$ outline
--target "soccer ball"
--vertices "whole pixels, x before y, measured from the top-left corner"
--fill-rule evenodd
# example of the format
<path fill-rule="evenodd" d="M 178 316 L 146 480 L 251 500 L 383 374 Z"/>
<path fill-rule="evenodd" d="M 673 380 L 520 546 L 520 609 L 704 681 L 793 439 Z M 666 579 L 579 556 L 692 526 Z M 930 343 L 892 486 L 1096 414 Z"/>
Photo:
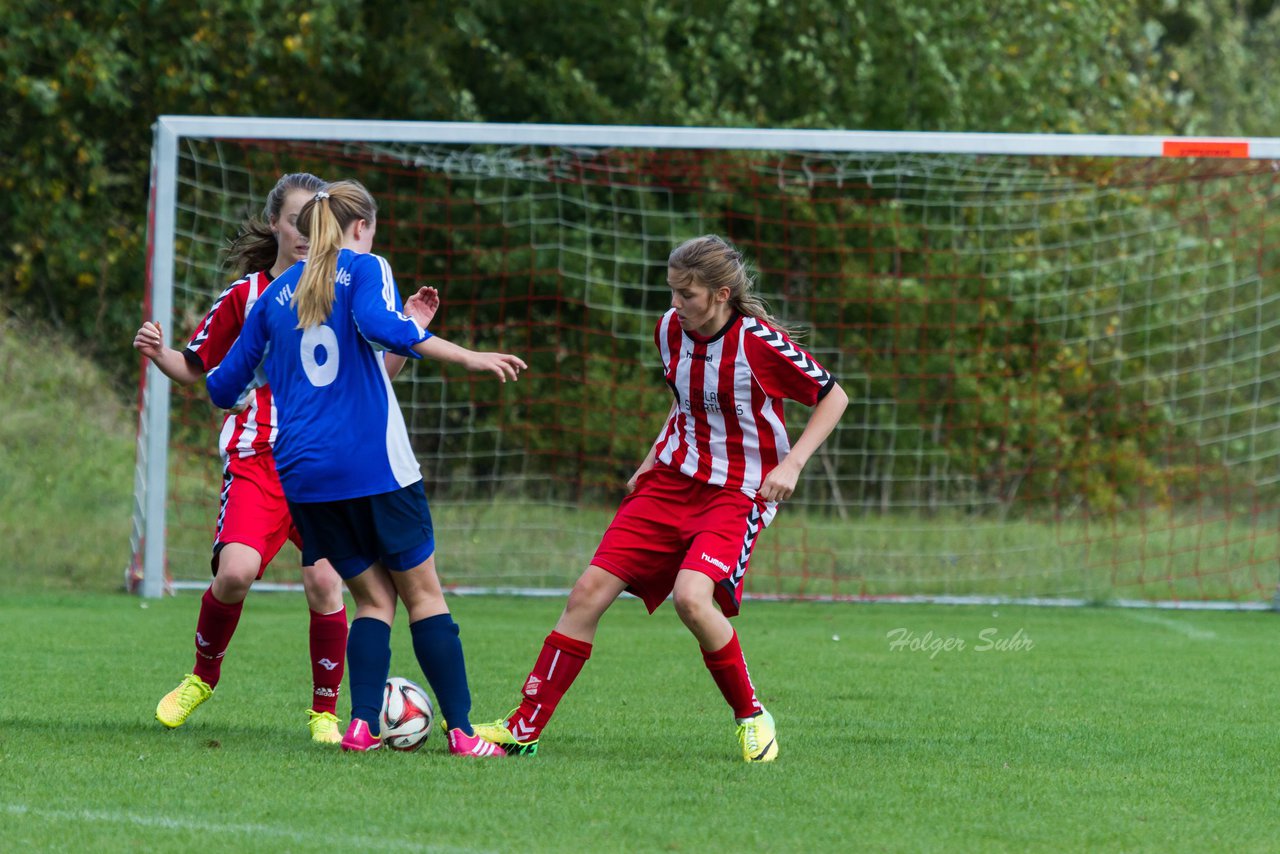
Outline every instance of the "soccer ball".
<path fill-rule="evenodd" d="M 416 683 L 400 677 L 393 677 L 388 679 L 384 687 L 384 696 L 379 718 L 381 737 L 384 745 L 390 749 L 409 752 L 419 749 L 430 734 L 434 719 L 433 705 L 427 693 Z"/>

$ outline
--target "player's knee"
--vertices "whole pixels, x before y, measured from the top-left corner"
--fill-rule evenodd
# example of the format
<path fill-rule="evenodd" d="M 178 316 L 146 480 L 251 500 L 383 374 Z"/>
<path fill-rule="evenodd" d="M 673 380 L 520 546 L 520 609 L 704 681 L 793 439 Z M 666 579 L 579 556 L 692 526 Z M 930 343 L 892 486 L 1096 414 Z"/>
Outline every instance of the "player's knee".
<path fill-rule="evenodd" d="M 258 571 L 258 566 L 256 562 L 245 559 L 236 559 L 228 560 L 224 559 L 220 562 L 214 582 L 215 594 L 221 601 L 234 601 L 238 598 L 243 598 L 257 577 Z"/>
<path fill-rule="evenodd" d="M 343 582 L 338 573 L 326 564 L 304 567 L 302 574 L 304 591 L 309 607 L 321 613 L 332 613 L 343 606 Z"/>
<path fill-rule="evenodd" d="M 438 588 L 415 588 L 410 590 L 400 589 L 398 594 L 405 607 L 411 622 L 449 612 L 449 610 L 442 593 Z"/>
<path fill-rule="evenodd" d="M 574 587 L 568 598 L 561 618 L 561 622 L 568 621 L 567 625 L 578 627 L 594 626 L 613 601 L 604 597 L 598 589 Z"/>
<path fill-rule="evenodd" d="M 232 604 L 244 601 L 251 587 L 251 582 L 237 583 L 229 578 L 220 575 L 211 586 L 211 591 L 217 600 L 225 604 Z"/>
<path fill-rule="evenodd" d="M 598 608 L 602 604 L 606 607 L 616 595 L 611 586 L 605 583 L 606 579 L 602 579 L 597 575 L 589 572 L 580 577 L 570 592 L 568 607 L 576 609 L 587 608 Z"/>
<path fill-rule="evenodd" d="M 677 614 L 685 625 L 691 628 L 702 624 L 714 613 L 714 603 L 700 592 L 678 587 L 673 591 L 673 603 Z"/>
<path fill-rule="evenodd" d="M 397 600 L 393 591 L 388 595 L 385 591 L 367 589 L 359 590 L 352 588 L 352 592 L 357 610 L 357 617 L 374 617 L 390 624 L 394 618 Z"/>
<path fill-rule="evenodd" d="M 591 609 L 591 597 L 588 591 L 582 589 L 576 584 L 568 596 L 564 610 L 565 614 L 569 614 L 581 612 Z"/>

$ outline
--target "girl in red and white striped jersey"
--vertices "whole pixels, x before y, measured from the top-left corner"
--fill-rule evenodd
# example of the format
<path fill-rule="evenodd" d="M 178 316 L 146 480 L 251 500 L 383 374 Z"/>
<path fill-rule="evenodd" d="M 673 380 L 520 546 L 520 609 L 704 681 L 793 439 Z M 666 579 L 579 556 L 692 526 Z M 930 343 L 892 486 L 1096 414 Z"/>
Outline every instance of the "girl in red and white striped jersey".
<path fill-rule="evenodd" d="M 235 411 L 226 416 L 219 441 L 223 459 L 223 487 L 212 552 L 213 581 L 202 597 L 195 635 L 196 654 L 193 672 L 159 702 L 155 717 L 166 726 L 179 727 L 218 685 L 223 657 L 236 629 L 248 591 L 288 539 L 301 547 L 275 468 L 273 448 L 277 433 L 277 413 L 270 388 L 264 384 L 246 391 Z M 328 185 L 308 172 L 283 175 L 268 195 L 261 218 L 248 221 L 232 245 L 226 263 L 241 275 L 220 294 L 181 352 L 165 345 L 159 325 L 148 320 L 137 332 L 133 345 L 173 381 L 190 386 L 218 366 L 239 336 L 247 314 L 271 280 L 307 255 L 308 243 L 295 225 L 302 206 Z M 340 576 L 326 560 L 302 567 L 303 586 L 310 612 L 310 653 L 313 683 L 308 723 L 313 740 L 337 745 L 343 736 L 335 711 L 343 675 L 348 629 Z M 406 310 L 421 309 L 424 325 L 438 303 L 438 296 L 419 294 L 407 301 Z M 405 358 L 388 353 L 385 366 L 392 377 L 403 366 Z"/>
<path fill-rule="evenodd" d="M 773 518 L 778 502 L 791 496 L 804 465 L 836 426 L 849 399 L 829 373 L 795 342 L 752 292 L 752 282 L 740 252 L 718 236 L 708 235 L 684 242 L 671 253 L 667 266 L 673 306 L 658 322 L 655 339 L 674 401 L 660 435 L 627 485 L 628 491 L 589 566 L 574 586 L 563 613 L 524 684 L 522 703 L 504 720 L 476 727 L 477 732 L 513 754 L 534 754 L 543 728 L 589 656 L 600 617 L 625 589 L 639 596 L 651 613 L 671 594 L 678 614 L 700 644 L 704 662 L 736 717 L 740 745 L 746 761 L 770 761 L 778 755 L 773 719 L 757 699 L 736 633 L 728 619 L 739 612 L 744 577 L 759 533 Z M 815 407 L 808 424 L 792 446 L 785 426 L 783 399 Z"/>

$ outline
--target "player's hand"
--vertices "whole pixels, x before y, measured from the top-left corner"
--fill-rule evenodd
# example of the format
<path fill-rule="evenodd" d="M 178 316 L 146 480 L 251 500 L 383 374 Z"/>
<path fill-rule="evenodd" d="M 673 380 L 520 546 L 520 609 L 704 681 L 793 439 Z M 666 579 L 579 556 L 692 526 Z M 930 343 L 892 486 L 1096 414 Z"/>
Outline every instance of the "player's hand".
<path fill-rule="evenodd" d="M 470 370 L 486 373 L 494 373 L 504 384 L 507 380 L 516 381 L 520 371 L 527 369 L 527 365 L 523 360 L 516 356 L 508 354 L 488 352 L 474 353 L 467 366 Z"/>
<path fill-rule="evenodd" d="M 795 464 L 790 462 L 790 458 L 785 458 L 768 474 L 757 493 L 762 500 L 775 502 L 785 500 L 791 497 L 794 492 L 801 469 Z"/>
<path fill-rule="evenodd" d="M 162 330 L 158 323 L 147 320 L 137 332 L 133 341 L 133 347 L 143 355 L 153 360 L 158 359 L 162 354 L 164 347 Z"/>
<path fill-rule="evenodd" d="M 404 304 L 405 314 L 415 320 L 419 326 L 426 328 L 429 324 L 438 310 L 440 303 L 439 293 L 435 287 L 423 286 L 406 300 Z"/>
<path fill-rule="evenodd" d="M 651 458 L 641 465 L 627 482 L 626 487 L 628 493 L 632 493 L 636 488 L 640 478 L 654 467 L 654 462 Z"/>

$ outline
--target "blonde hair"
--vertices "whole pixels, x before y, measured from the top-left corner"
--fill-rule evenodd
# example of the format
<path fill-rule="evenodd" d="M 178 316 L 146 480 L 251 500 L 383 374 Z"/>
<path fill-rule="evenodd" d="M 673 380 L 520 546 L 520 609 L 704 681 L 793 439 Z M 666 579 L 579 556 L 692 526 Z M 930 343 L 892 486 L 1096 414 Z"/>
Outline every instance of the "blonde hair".
<path fill-rule="evenodd" d="M 302 207 L 297 220 L 298 231 L 309 240 L 308 258 L 291 302 L 298 316 L 298 328 L 303 329 L 320 324 L 331 314 L 335 296 L 336 259 L 342 245 L 346 228 L 352 223 L 362 219 L 372 223 L 376 220 L 377 204 L 367 189 L 357 180 L 343 180 L 330 185 Z"/>
<path fill-rule="evenodd" d="M 790 337 L 795 337 L 795 333 L 770 313 L 766 304 L 754 291 L 755 282 L 740 251 L 717 235 L 708 234 L 688 240 L 676 247 L 670 254 L 668 260 L 669 279 L 675 284 L 682 286 L 697 283 L 713 292 L 723 287 L 729 288 L 729 305 L 740 314 L 762 320 Z"/>

